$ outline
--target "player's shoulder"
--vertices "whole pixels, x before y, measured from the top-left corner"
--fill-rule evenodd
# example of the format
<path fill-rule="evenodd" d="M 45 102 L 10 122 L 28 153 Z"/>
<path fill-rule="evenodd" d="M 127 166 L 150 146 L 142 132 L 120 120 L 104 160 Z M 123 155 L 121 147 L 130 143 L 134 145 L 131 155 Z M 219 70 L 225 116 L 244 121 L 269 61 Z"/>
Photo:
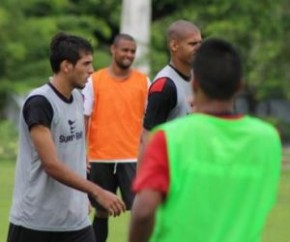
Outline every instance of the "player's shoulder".
<path fill-rule="evenodd" d="M 166 76 L 162 76 L 155 79 L 152 83 L 150 87 L 150 93 L 155 92 L 176 92 L 176 86 L 172 79 Z"/>
<path fill-rule="evenodd" d="M 146 84 L 147 87 L 148 85 L 148 80 L 150 85 L 150 80 L 148 76 L 146 74 L 139 70 L 135 69 L 131 69 L 130 79 L 131 78 L 135 80 L 138 80 L 145 84 Z"/>
<path fill-rule="evenodd" d="M 104 74 L 108 73 L 108 68 L 106 67 L 104 68 L 102 68 L 93 72 L 91 76 L 93 80 L 96 79 Z"/>
<path fill-rule="evenodd" d="M 142 76 L 147 78 L 147 75 L 143 72 L 135 68 L 132 68 L 131 71 L 133 74 Z"/>
<path fill-rule="evenodd" d="M 273 126 L 273 125 L 266 121 L 261 119 L 261 118 L 249 116 L 250 115 L 246 115 L 245 118 L 247 121 L 247 127 L 249 128 L 258 134 L 259 133 L 263 134 L 265 137 L 268 136 L 276 136 L 278 135 L 278 131 L 276 127 Z"/>

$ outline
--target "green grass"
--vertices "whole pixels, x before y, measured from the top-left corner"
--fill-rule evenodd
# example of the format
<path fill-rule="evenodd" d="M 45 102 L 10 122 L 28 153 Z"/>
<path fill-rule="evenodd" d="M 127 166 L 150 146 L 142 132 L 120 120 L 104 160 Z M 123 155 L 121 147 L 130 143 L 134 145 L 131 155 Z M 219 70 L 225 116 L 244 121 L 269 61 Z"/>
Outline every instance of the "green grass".
<path fill-rule="evenodd" d="M 14 174 L 14 167 L 15 163 L 10 161 L 0 161 L 0 242 L 5 242 L 7 234 L 8 228 L 9 223 L 8 222 L 9 211 L 11 204 L 13 188 Z M 107 242 L 114 242 L 125 241 L 127 237 L 128 231 L 128 226 L 130 214 L 128 212 L 116 218 L 110 218 L 110 234 Z"/>
<path fill-rule="evenodd" d="M 264 232 L 262 242 L 288 242 L 290 237 L 289 220 L 290 222 L 290 153 L 290 149 L 285 152 L 284 157 L 282 176 L 279 191 L 278 201 L 277 204 L 272 211 L 267 222 Z M 5 242 L 8 228 L 8 215 L 11 204 L 12 192 L 13 186 L 14 164 L 13 162 L 5 161 L 0 161 L 0 242 Z M 130 215 L 130 213 L 126 213 L 119 217 L 110 219 L 110 232 L 108 242 L 125 242 L 127 238 Z"/>
<path fill-rule="evenodd" d="M 8 225 L 8 215 L 11 204 L 12 192 L 13 188 L 14 166 L 14 162 L 2 161 L 0 161 L 0 242 L 2 242 L 6 241 L 6 237 Z"/>

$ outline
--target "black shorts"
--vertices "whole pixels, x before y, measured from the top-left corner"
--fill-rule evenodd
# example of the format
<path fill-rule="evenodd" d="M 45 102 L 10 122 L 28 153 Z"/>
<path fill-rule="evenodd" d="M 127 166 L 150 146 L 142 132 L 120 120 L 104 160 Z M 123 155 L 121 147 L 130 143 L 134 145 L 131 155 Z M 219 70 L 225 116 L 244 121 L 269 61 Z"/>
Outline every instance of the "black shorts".
<path fill-rule="evenodd" d="M 43 242 L 96 242 L 95 235 L 92 226 L 87 227 L 83 229 L 76 231 L 57 232 L 43 231 L 39 231 L 30 229 L 20 226 L 15 225 L 10 223 L 9 228 L 7 240 L 7 242 Z"/>
<path fill-rule="evenodd" d="M 122 198 L 126 205 L 127 210 L 131 209 L 134 198 L 134 194 L 131 188 L 132 182 L 135 177 L 136 173 L 136 163 L 109 163 L 91 162 L 91 169 L 89 175 L 89 180 L 93 182 L 106 190 L 110 191 L 116 194 L 119 187 Z M 90 197 L 90 200 L 93 206 L 98 210 L 105 211 L 105 210 L 100 204 L 96 202 L 96 200 Z"/>

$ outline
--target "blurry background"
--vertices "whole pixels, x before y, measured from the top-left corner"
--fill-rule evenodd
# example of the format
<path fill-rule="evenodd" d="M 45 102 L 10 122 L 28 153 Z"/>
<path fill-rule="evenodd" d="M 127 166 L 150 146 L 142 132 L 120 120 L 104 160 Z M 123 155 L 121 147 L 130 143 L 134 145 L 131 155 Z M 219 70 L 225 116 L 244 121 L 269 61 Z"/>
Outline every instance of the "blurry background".
<path fill-rule="evenodd" d="M 245 73 L 245 87 L 237 102 L 237 110 L 261 116 L 276 125 L 281 132 L 284 141 L 290 141 L 290 84 L 290 74 L 288 70 L 290 53 L 289 41 L 290 37 L 290 2 L 286 0 L 245 0 L 241 1 L 233 0 L 164 0 L 160 1 L 156 0 L 83 0 L 1 0 L 0 13 L 0 118 L 17 119 L 18 113 L 14 114 L 14 105 L 19 106 L 19 96 L 25 95 L 28 90 L 45 82 L 51 73 L 48 60 L 48 50 L 51 37 L 58 31 L 64 31 L 84 36 L 91 41 L 95 49 L 94 67 L 97 69 L 108 64 L 110 59 L 109 46 L 114 36 L 121 31 L 132 34 L 138 41 L 138 59 L 135 63 L 152 77 L 168 62 L 168 54 L 165 39 L 166 28 L 172 21 L 182 18 L 192 21 L 200 27 L 204 37 L 221 37 L 233 42 L 240 51 L 243 58 Z"/>
<path fill-rule="evenodd" d="M 177 19 L 187 19 L 198 25 L 202 31 L 204 38 L 211 37 L 221 37 L 234 43 L 239 50 L 243 59 L 245 88 L 240 94 L 236 102 L 236 107 L 238 111 L 258 116 L 274 124 L 278 129 L 285 145 L 283 164 L 283 174 L 279 202 L 272 218 L 268 224 L 264 241 L 283 242 L 290 241 L 289 230 L 285 226 L 290 219 L 290 214 L 284 211 L 290 211 L 289 184 L 289 160 L 290 124 L 290 74 L 288 70 L 290 65 L 290 49 L 289 45 L 290 33 L 290 1 L 284 0 L 245 0 L 241 1 L 233 0 L 126 0 L 120 1 L 114 0 L 1 0 L 0 9 L 0 155 L 0 242 L 5 241 L 8 211 L 10 207 L 13 177 L 13 168 L 17 150 L 17 130 L 16 125 L 19 114 L 19 108 L 25 96 L 29 90 L 46 82 L 51 74 L 48 57 L 49 45 L 52 36 L 59 31 L 63 31 L 80 35 L 90 40 L 94 47 L 94 68 L 98 69 L 109 64 L 110 60 L 109 47 L 115 35 L 121 31 L 132 34 L 137 40 L 139 49 L 135 65 L 153 78 L 157 71 L 168 62 L 168 55 L 165 35 L 168 25 Z M 115 226 L 124 226 L 126 231 L 127 223 L 119 223 Z M 115 242 L 119 240 L 110 240 Z"/>

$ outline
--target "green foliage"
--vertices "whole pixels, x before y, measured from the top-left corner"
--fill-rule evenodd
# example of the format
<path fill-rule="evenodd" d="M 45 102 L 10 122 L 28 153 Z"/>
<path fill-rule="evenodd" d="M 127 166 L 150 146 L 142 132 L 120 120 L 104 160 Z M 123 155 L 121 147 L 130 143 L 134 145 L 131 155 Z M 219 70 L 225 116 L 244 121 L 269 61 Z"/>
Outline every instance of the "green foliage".
<path fill-rule="evenodd" d="M 274 88 L 284 94 L 284 96 L 289 97 L 290 90 L 287 84 L 287 75 L 289 81 L 289 76 L 283 66 L 285 66 L 284 61 L 289 64 L 289 60 L 284 59 L 286 55 L 281 52 L 286 47 L 282 47 L 288 42 L 285 38 L 285 22 L 282 17 L 290 16 L 285 14 L 284 9 L 286 2 L 269 0 L 265 1 L 231 1 L 225 0 L 221 1 L 197 1 L 186 4 L 187 7 L 179 10 L 156 23 L 160 26 L 160 21 L 164 27 L 167 23 L 179 18 L 191 20 L 201 27 L 204 37 L 221 37 L 235 43 L 243 57 L 245 73 L 245 81 L 256 90 L 256 96 L 258 100 L 270 95 L 270 91 Z M 267 9 L 263 6 L 267 5 Z M 271 8 L 271 11 L 266 10 Z"/>
<path fill-rule="evenodd" d="M 18 133 L 16 128 L 15 125 L 7 121 L 1 121 L 0 124 L 0 131 L 1 135 L 0 144 L 0 161 L 7 160 L 16 160 L 17 152 L 17 147 Z"/>
<path fill-rule="evenodd" d="M 258 100 L 270 96 L 274 93 L 290 99 L 290 72 L 288 71 L 290 51 L 288 41 L 290 34 L 288 30 L 290 26 L 290 2 L 285 0 L 260 0 L 254 1 L 248 0 L 240 1 L 218 0 L 182 0 L 178 1 L 168 0 L 160 1 L 152 0 L 152 20 L 150 52 L 149 56 L 151 65 L 151 77 L 168 62 L 168 54 L 166 40 L 166 29 L 169 24 L 177 19 L 187 19 L 194 22 L 200 27 L 205 38 L 210 37 L 221 37 L 234 43 L 242 54 L 245 72 L 244 80 L 248 86 L 252 87 Z M 1 30 L 0 41 L 0 94 L 15 89 L 13 85 L 26 89 L 44 82 L 51 73 L 48 58 L 49 43 L 52 36 L 59 31 L 64 31 L 83 36 L 91 41 L 96 50 L 94 64 L 97 69 L 110 63 L 109 47 L 115 34 L 119 32 L 122 2 L 113 0 L 88 0 L 84 3 L 80 0 L 28 0 L 24 1 L 12 0 L 2 0 L 0 8 L 0 26 Z"/>

